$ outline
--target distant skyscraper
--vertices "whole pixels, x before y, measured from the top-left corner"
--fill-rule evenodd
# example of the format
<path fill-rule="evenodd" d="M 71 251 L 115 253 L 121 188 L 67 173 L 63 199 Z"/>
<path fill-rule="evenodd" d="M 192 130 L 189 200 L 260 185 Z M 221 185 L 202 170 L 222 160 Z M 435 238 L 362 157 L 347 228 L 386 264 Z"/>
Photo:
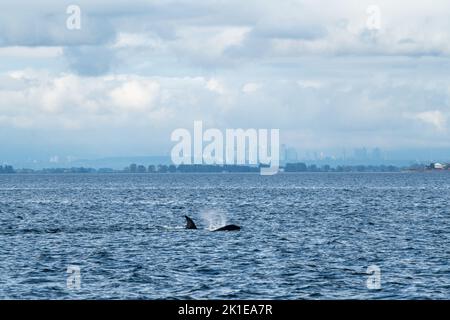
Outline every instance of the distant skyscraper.
<path fill-rule="evenodd" d="M 377 147 L 372 150 L 371 158 L 374 160 L 375 160 L 379 161 L 383 159 L 381 149 Z"/>
<path fill-rule="evenodd" d="M 290 162 L 294 162 L 298 161 L 298 154 L 295 148 L 290 147 L 286 149 L 286 161 Z"/>
<path fill-rule="evenodd" d="M 294 162 L 298 161 L 298 154 L 295 148 L 291 147 L 289 147 L 285 144 L 282 144 L 280 147 L 280 161 L 287 162 Z"/>
<path fill-rule="evenodd" d="M 368 158 L 367 150 L 364 146 L 363 148 L 358 148 L 354 150 L 354 158 L 357 160 L 367 160 Z"/>
<path fill-rule="evenodd" d="M 287 157 L 287 149 L 285 144 L 282 144 L 280 148 L 280 161 L 286 161 Z"/>

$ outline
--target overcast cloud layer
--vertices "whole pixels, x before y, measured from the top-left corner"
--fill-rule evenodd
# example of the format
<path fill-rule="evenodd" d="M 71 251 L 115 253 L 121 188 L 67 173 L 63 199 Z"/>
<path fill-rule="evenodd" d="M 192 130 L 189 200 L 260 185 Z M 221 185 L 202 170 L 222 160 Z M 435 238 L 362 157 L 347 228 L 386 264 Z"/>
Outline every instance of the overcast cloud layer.
<path fill-rule="evenodd" d="M 72 1 L 46 1 L 38 2 L 18 1 L 0 6 L 0 132 L 2 139 L 0 162 L 20 156 L 28 158 L 55 155 L 81 157 L 97 157 L 119 155 L 167 154 L 171 147 L 170 132 L 179 127 L 192 128 L 193 120 L 203 120 L 208 127 L 231 128 L 280 128 L 282 142 L 302 150 L 313 150 L 331 153 L 339 149 L 363 146 L 387 148 L 449 148 L 450 40 L 450 3 L 446 1 L 324 1 L 133 1 L 76 1 L 81 9 L 81 30 L 66 29 L 67 7 Z M 373 4 L 380 14 L 379 27 L 373 25 Z"/>

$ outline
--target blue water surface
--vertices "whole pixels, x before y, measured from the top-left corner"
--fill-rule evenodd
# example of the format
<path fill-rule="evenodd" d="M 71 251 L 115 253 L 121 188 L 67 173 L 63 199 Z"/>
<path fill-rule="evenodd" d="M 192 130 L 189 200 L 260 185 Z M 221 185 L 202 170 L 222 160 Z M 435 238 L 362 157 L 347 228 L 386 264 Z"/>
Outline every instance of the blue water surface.
<path fill-rule="evenodd" d="M 314 173 L 261 176 L 257 174 L 111 174 L 38 175 L 0 175 L 0 299 L 450 299 L 450 173 L 437 173 Z M 210 232 L 208 215 L 217 215 L 243 227 L 240 232 Z M 372 289 L 367 286 L 369 265 L 380 268 L 380 289 Z M 80 268 L 80 289 L 67 284 L 69 265 Z M 198 230 L 184 230 L 184 214 L 191 216 L 197 222 Z"/>

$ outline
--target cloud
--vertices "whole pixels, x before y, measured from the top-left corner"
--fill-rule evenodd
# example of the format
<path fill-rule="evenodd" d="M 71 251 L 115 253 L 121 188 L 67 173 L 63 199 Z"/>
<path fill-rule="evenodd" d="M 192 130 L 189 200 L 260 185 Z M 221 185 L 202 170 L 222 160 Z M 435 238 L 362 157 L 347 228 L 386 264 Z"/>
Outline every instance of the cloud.
<path fill-rule="evenodd" d="M 109 72 L 114 64 L 116 58 L 115 56 L 115 52 L 109 48 L 98 46 L 81 46 L 77 47 L 66 47 L 64 50 L 64 54 L 71 69 L 81 75 L 93 76 L 94 75 L 102 75 Z"/>
<path fill-rule="evenodd" d="M 161 46 L 161 39 L 160 39 L 153 35 L 141 33 L 126 33 L 122 32 L 118 34 L 118 35 L 116 40 L 112 46 L 112 48 L 116 49 L 137 48 L 149 48 Z"/>
<path fill-rule="evenodd" d="M 300 87 L 305 89 L 310 88 L 314 89 L 318 89 L 323 86 L 322 85 L 319 81 L 309 80 L 298 80 L 297 83 Z"/>
<path fill-rule="evenodd" d="M 241 46 L 250 30 L 248 27 L 220 26 L 187 26 L 178 29 L 176 33 L 177 38 L 176 41 L 170 41 L 167 46 L 168 50 L 184 61 L 198 65 L 209 67 L 234 64 L 236 60 L 228 58 L 227 51 Z"/>
<path fill-rule="evenodd" d="M 450 23 L 446 14 L 449 8 L 448 2 L 441 0 L 435 1 L 432 6 L 422 2 L 411 3 L 405 0 L 397 1 L 377 1 L 381 20 L 379 30 L 368 30 L 367 22 L 370 17 L 366 10 L 372 2 L 347 0 L 344 4 L 325 0 L 292 2 L 248 1 L 244 4 L 240 1 L 215 2 L 169 1 L 165 2 L 133 0 L 112 2 L 100 1 L 77 1 L 81 9 L 82 25 L 81 30 L 67 30 L 66 25 L 66 8 L 71 1 L 44 1 L 37 4 L 19 1 L 12 4 L 2 4 L 0 14 L 0 46 L 37 46 L 44 47 L 105 46 L 123 50 L 130 47 L 164 48 L 170 54 L 194 64 L 208 66 L 221 61 L 227 66 L 239 62 L 238 56 L 256 59 L 268 56 L 272 58 L 315 54 L 336 55 L 408 55 L 412 56 L 431 55 L 446 55 L 450 53 L 449 37 Z M 72 50 L 66 49 L 65 53 L 73 60 Z M 100 57 L 105 53 L 99 50 L 96 55 Z M 255 45 L 259 52 L 255 52 Z M 105 72 L 106 68 L 99 68 Z"/>
<path fill-rule="evenodd" d="M 43 130 L 47 128 L 59 128 L 71 136 L 71 131 L 108 130 L 116 129 L 123 133 L 139 128 L 145 131 L 158 127 L 170 128 L 191 127 L 193 120 L 202 119 L 209 126 L 224 128 L 278 128 L 293 135 L 312 137 L 310 141 L 299 140 L 303 145 L 330 147 L 334 145 L 357 145 L 363 141 L 384 147 L 405 144 L 405 138 L 411 145 L 428 138 L 431 144 L 444 138 L 448 111 L 448 90 L 450 83 L 439 79 L 408 80 L 408 76 L 353 78 L 319 81 L 315 78 L 259 76 L 257 81 L 244 73 L 234 78 L 176 77 L 139 76 L 131 74 L 88 77 L 74 74 L 54 74 L 32 70 L 17 70 L 0 76 L 0 111 L 2 126 L 17 130 L 24 128 L 33 128 Z"/>
<path fill-rule="evenodd" d="M 151 107 L 157 98 L 160 90 L 160 86 L 157 82 L 149 80 L 131 80 L 112 90 L 110 94 L 113 104 L 120 108 L 124 108 L 131 111 L 135 110 L 138 111 L 143 111 Z"/>
<path fill-rule="evenodd" d="M 114 17 L 109 15 L 102 14 L 98 15 L 92 10 L 92 6 L 85 3 L 81 5 L 82 11 L 82 28 L 78 30 L 71 30 L 66 27 L 66 21 L 69 16 L 66 12 L 66 9 L 69 4 L 61 1 L 49 1 L 41 3 L 31 3 L 22 4 L 18 3 L 6 5 L 0 5 L 0 47 L 15 46 L 26 46 L 30 47 L 39 46 L 61 46 L 94 45 L 105 44 L 114 39 L 116 34 L 115 29 L 111 23 Z"/>
<path fill-rule="evenodd" d="M 377 2 L 381 20 L 379 29 L 369 29 L 367 22 L 371 15 L 366 11 L 373 2 L 348 0 L 342 3 L 325 0 L 314 1 L 310 0 L 278 2 L 266 0 L 203 2 L 177 0 L 169 1 L 151 1 L 137 0 L 108 2 L 79 0 L 82 22 L 80 31 L 66 29 L 67 7 L 72 1 L 47 1 L 36 3 L 21 1 L 0 5 L 0 55 L 18 53 L 17 58 L 27 56 L 38 60 L 40 55 L 65 60 L 57 65 L 58 71 L 75 72 L 81 75 L 102 75 L 115 72 L 126 72 L 133 67 L 142 72 L 141 66 L 145 66 L 154 73 L 177 72 L 198 67 L 202 70 L 233 69 L 259 64 L 299 61 L 304 57 L 313 56 L 333 57 L 378 56 L 422 57 L 427 56 L 449 56 L 450 21 L 445 13 L 450 9 L 448 2 L 443 0 L 433 1 L 433 7 L 423 2 L 411 3 L 405 0 L 395 2 L 383 0 Z"/>
<path fill-rule="evenodd" d="M 53 1 L 27 2 L 19 0 L 0 4 L 0 120 L 2 133 L 14 137 L 27 130 L 42 132 L 42 140 L 50 144 L 56 136 L 73 140 L 77 146 L 92 143 L 94 149 L 112 136 L 137 145 L 136 135 L 159 137 L 163 146 L 171 129 L 190 126 L 193 120 L 203 119 L 207 125 L 225 128 L 280 128 L 292 145 L 314 148 L 367 145 L 386 147 L 442 144 L 446 141 L 450 86 L 447 67 L 450 50 L 449 1 L 438 0 L 433 3 L 377 0 L 381 19 L 379 28 L 372 29 L 367 26 L 369 1 L 348 0 L 343 2 L 325 0 L 279 1 L 262 0 L 209 2 L 176 0 L 162 1 L 133 0 L 105 1 L 78 1 L 82 14 L 82 29 L 70 31 L 66 27 L 66 7 L 72 1 Z"/>
<path fill-rule="evenodd" d="M 60 47 L 35 47 L 13 46 L 8 47 L 0 47 L 0 57 L 4 57 L 27 58 L 55 58 L 60 57 L 63 53 L 63 49 Z"/>
<path fill-rule="evenodd" d="M 433 127 L 438 131 L 445 131 L 446 129 L 446 117 L 442 112 L 438 110 L 433 110 L 435 111 L 427 111 L 414 114 L 410 115 L 406 115 L 409 117 L 420 121 Z"/>
<path fill-rule="evenodd" d="M 206 83 L 205 87 L 209 90 L 213 92 L 217 93 L 221 95 L 225 93 L 226 90 L 224 86 L 218 79 L 213 78 L 209 80 Z"/>
<path fill-rule="evenodd" d="M 242 88 L 242 92 L 248 94 L 253 93 L 259 90 L 261 86 L 259 84 L 250 82 L 245 84 L 244 85 Z"/>
<path fill-rule="evenodd" d="M 59 127 L 63 129 L 78 130 L 93 128 L 125 128 L 129 126 L 153 126 L 155 121 L 164 121 L 160 124 L 174 126 L 178 121 L 186 123 L 186 119 L 207 116 L 211 116 L 219 107 L 218 99 L 227 92 L 224 85 L 217 79 L 208 79 L 201 77 L 146 77 L 129 74 L 122 74 L 99 77 L 90 77 L 73 74 L 51 74 L 46 72 L 31 70 L 17 70 L 0 76 L 0 99 L 5 102 L 0 105 L 0 113 L 3 124 L 12 128 L 27 127 L 39 129 L 44 129 L 50 127 Z"/>

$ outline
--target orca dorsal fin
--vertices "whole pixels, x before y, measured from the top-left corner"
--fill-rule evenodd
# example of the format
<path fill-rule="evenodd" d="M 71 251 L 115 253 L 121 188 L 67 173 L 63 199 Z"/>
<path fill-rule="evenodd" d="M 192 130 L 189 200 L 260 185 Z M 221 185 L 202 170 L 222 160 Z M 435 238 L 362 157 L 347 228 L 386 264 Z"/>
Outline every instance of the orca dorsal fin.
<path fill-rule="evenodd" d="M 186 229 L 197 229 L 197 228 L 195 224 L 192 219 L 185 215 L 186 221 Z"/>

